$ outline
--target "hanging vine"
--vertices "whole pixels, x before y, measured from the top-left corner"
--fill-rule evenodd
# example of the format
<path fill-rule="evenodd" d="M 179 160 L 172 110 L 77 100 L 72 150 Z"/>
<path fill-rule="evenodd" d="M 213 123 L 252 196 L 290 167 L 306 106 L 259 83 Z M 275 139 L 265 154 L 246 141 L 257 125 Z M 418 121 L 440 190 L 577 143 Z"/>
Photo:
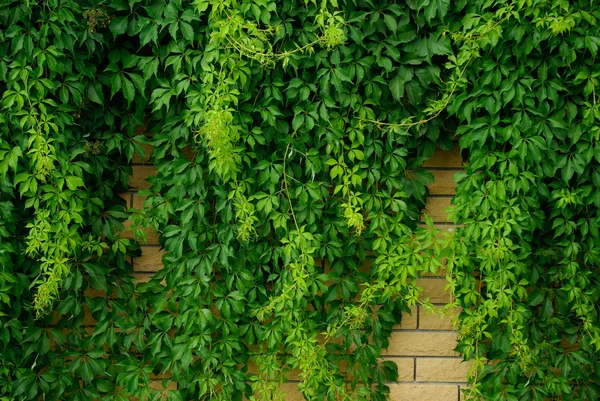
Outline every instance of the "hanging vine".
<path fill-rule="evenodd" d="M 45 1 L 5 1 L 0 11 L 0 293 L 0 399 L 202 400 L 283 399 L 281 384 L 294 379 L 307 400 L 385 400 L 397 375 L 396 364 L 381 358 L 395 326 L 415 304 L 431 309 L 414 282 L 424 273 L 437 273 L 445 260 L 454 306 L 460 307 L 458 351 L 474 362 L 468 397 L 499 400 L 598 399 L 598 259 L 599 111 L 596 91 L 599 11 L 594 2 L 419 0 L 371 2 L 365 1 L 126 0 L 94 1 L 49 0 Z M 458 227 L 454 235 L 443 239 L 428 218 L 421 228 L 421 213 L 433 176 L 421 167 L 438 146 L 449 150 L 455 137 L 469 160 L 458 180 L 453 215 Z M 147 282 L 135 283 L 129 259 L 139 254 L 138 244 L 120 233 L 128 216 L 138 239 L 149 226 L 159 233 L 164 267 Z M 118 193 L 127 190 L 128 162 L 149 143 L 157 175 L 150 179 L 143 210 L 126 210 Z"/>

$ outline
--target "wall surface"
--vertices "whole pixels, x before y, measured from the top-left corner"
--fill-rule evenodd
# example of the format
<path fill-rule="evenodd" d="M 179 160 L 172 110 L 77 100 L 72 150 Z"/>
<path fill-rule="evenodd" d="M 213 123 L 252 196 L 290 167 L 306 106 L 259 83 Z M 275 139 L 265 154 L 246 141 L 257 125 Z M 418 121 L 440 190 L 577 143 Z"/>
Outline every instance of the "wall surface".
<path fill-rule="evenodd" d="M 401 324 L 394 330 L 386 356 L 398 365 L 399 375 L 398 382 L 390 384 L 392 401 L 459 401 L 463 398 L 460 389 L 466 385 L 466 374 L 468 367 L 454 350 L 456 342 L 456 335 L 449 318 L 443 318 L 438 315 L 428 313 L 418 306 L 412 309 L 412 314 L 404 316 Z M 445 210 L 450 204 L 454 191 L 453 175 L 460 170 L 463 163 L 457 146 L 453 151 L 438 150 L 424 165 L 435 176 L 435 182 L 429 185 L 430 194 L 426 211 L 440 229 L 452 229 L 452 225 L 446 222 Z M 134 269 L 139 280 L 146 280 L 162 266 L 161 259 L 163 254 L 156 233 L 147 232 L 147 243 L 142 245 L 142 256 L 133 260 Z M 138 190 L 150 187 L 144 179 L 156 173 L 154 167 L 138 157 L 133 164 L 133 175 L 130 181 L 130 192 L 123 194 L 130 207 L 139 208 L 143 207 L 143 197 L 138 194 Z M 448 300 L 448 294 L 443 291 L 446 284 L 445 277 L 422 277 L 418 285 L 424 289 L 424 296 L 429 298 L 437 308 L 441 308 Z M 287 401 L 299 401 L 304 398 L 296 391 L 294 383 L 287 383 L 284 389 Z"/>

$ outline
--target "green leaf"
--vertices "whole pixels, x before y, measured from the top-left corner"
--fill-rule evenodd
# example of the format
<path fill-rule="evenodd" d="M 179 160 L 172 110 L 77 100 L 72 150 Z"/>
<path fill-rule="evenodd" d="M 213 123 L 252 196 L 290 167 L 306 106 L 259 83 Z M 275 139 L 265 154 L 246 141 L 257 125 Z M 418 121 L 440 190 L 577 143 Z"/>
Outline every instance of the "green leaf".
<path fill-rule="evenodd" d="M 119 16 L 121 17 L 116 17 L 111 19 L 110 25 L 109 28 L 115 38 L 119 35 L 125 34 L 127 30 L 128 24 L 128 17 L 126 16 Z"/>
<path fill-rule="evenodd" d="M 194 32 L 192 27 L 189 23 L 181 21 L 180 26 L 184 38 L 189 41 L 192 42 L 194 38 Z"/>
<path fill-rule="evenodd" d="M 145 92 L 145 88 L 146 82 L 140 75 L 133 73 L 128 73 L 128 75 L 135 87 L 138 91 L 140 95 L 144 96 Z"/>
<path fill-rule="evenodd" d="M 152 77 L 153 75 L 156 76 L 157 74 L 159 62 L 158 58 L 153 58 L 143 66 L 143 72 L 144 80 L 146 81 Z"/>
<path fill-rule="evenodd" d="M 390 15 L 386 14 L 384 16 L 384 20 L 389 30 L 390 30 L 395 33 L 396 32 L 398 28 L 397 23 L 394 17 Z"/>
<path fill-rule="evenodd" d="M 129 80 L 123 76 L 122 80 L 123 82 L 123 94 L 128 103 L 129 106 L 134 99 L 135 97 L 135 91 L 134 84 Z"/>
<path fill-rule="evenodd" d="M 305 114 L 303 113 L 299 113 L 297 114 L 296 114 L 292 122 L 292 128 L 296 131 L 304 124 L 305 120 Z"/>
<path fill-rule="evenodd" d="M 158 32 L 157 27 L 154 23 L 148 22 L 144 27 L 140 33 L 140 48 L 151 42 L 157 43 L 158 38 Z"/>
<path fill-rule="evenodd" d="M 385 72 L 390 72 L 392 69 L 392 63 L 390 59 L 386 57 L 381 57 L 377 59 L 377 64 L 382 67 L 387 71 Z"/>
<path fill-rule="evenodd" d="M 404 82 L 399 75 L 397 75 L 391 80 L 390 85 L 390 90 L 392 94 L 392 95 L 396 101 L 400 101 L 404 94 Z"/>
<path fill-rule="evenodd" d="M 121 90 L 122 86 L 123 77 L 122 73 L 118 72 L 120 73 L 113 74 L 111 78 L 111 100 L 115 93 L 116 93 Z"/>
<path fill-rule="evenodd" d="M 91 82 L 88 84 L 87 91 L 87 95 L 88 99 L 92 101 L 101 105 L 103 105 L 104 101 L 104 95 L 103 95 L 100 83 L 96 82 Z"/>
<path fill-rule="evenodd" d="M 66 176 L 65 179 L 67 186 L 70 190 L 76 190 L 80 187 L 84 187 L 84 182 L 82 178 L 74 176 Z"/>

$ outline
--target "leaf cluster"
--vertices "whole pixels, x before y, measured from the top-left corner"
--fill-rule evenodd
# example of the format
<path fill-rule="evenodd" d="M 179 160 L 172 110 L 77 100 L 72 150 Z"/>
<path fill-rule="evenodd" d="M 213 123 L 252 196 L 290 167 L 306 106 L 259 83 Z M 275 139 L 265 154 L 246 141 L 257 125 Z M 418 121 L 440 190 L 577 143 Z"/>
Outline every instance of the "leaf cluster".
<path fill-rule="evenodd" d="M 522 1 L 511 4 L 512 16 L 494 29 L 495 33 L 482 43 L 464 74 L 464 88 L 449 102 L 448 111 L 460 121 L 457 132 L 462 150 L 468 152 L 469 163 L 458 180 L 453 218 L 461 226 L 448 254 L 457 304 L 462 307 L 460 352 L 474 363 L 472 396 L 485 399 L 520 400 L 598 400 L 600 389 L 597 371 L 600 346 L 598 271 L 600 237 L 598 233 L 600 194 L 598 190 L 600 167 L 598 125 L 597 75 L 600 68 L 596 60 L 600 39 L 598 6 L 593 2 L 550 2 Z M 472 29 L 489 24 L 506 2 L 487 2 L 483 12 L 471 8 L 461 21 L 464 38 Z"/>
<path fill-rule="evenodd" d="M 404 2 L 359 0 L 314 2 L 207 0 L 6 1 L 0 11 L 0 240 L 0 396 L 9 399 L 167 399 L 262 400 L 280 396 L 279 385 L 295 377 L 306 399 L 384 400 L 397 373 L 394 364 L 380 359 L 397 322 L 420 299 L 415 279 L 424 273 L 435 273 L 446 257 L 450 285 L 461 312 L 459 352 L 474 362 L 472 397 L 509 400 L 598 399 L 598 271 L 600 184 L 598 82 L 598 11 L 593 2 L 408 0 Z M 450 242 L 440 239 L 432 225 L 418 227 L 432 175 L 421 167 L 437 147 L 450 148 L 455 134 L 469 161 L 458 183 L 453 215 L 460 228 Z M 139 244 L 120 235 L 129 214 L 133 230 L 142 240 L 147 226 L 160 233 L 164 268 L 145 282 L 135 284 L 129 257 L 139 255 Z M 131 160 L 149 144 L 158 175 L 151 178 L 143 210 L 127 211 L 117 193 L 126 190 Z"/>
<path fill-rule="evenodd" d="M 437 145 L 450 147 L 450 136 L 438 120 L 409 135 L 384 131 L 362 119 L 396 121 L 421 113 L 426 100 L 441 93 L 439 60 L 450 51 L 449 41 L 433 28 L 446 18 L 449 8 L 445 0 L 423 9 L 418 3 L 320 2 L 135 0 L 87 1 L 4 1 L 0 11 L 0 88 L 2 92 L 0 123 L 1 268 L 0 277 L 0 398 L 17 399 L 123 400 L 128 399 L 272 399 L 281 383 L 296 377 L 307 399 L 384 399 L 397 375 L 395 364 L 380 358 L 395 326 L 419 299 L 415 281 L 421 272 L 435 272 L 441 263 L 434 256 L 439 246 L 433 228 L 416 230 L 432 176 L 420 168 Z M 147 281 L 135 284 L 129 257 L 139 255 L 139 244 L 121 235 L 128 214 L 118 193 L 126 189 L 134 153 L 144 154 L 143 144 L 150 144 L 157 175 L 151 179 L 144 210 L 132 213 L 132 230 L 142 238 L 148 225 L 160 234 L 164 268 Z"/>

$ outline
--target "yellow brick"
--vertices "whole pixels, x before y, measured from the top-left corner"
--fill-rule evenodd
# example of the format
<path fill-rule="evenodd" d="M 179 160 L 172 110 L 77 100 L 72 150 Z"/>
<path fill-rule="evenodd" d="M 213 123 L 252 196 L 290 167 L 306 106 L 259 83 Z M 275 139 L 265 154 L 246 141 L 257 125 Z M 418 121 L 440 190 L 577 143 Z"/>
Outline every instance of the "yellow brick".
<path fill-rule="evenodd" d="M 135 136 L 142 135 L 146 133 L 146 128 L 148 124 L 148 120 L 145 120 L 143 125 L 139 125 L 134 128 L 134 134 Z"/>
<path fill-rule="evenodd" d="M 297 384 L 293 383 L 286 383 L 282 385 L 281 384 L 280 391 L 285 393 L 285 398 L 284 396 L 285 401 L 304 401 L 304 397 L 298 389 L 298 388 Z"/>
<path fill-rule="evenodd" d="M 414 382 L 414 358 L 391 357 L 387 357 L 386 360 L 390 360 L 396 363 L 398 367 L 398 382 Z"/>
<path fill-rule="evenodd" d="M 142 158 L 141 154 L 135 153 L 132 160 L 132 163 L 144 163 L 149 161 L 152 149 L 152 146 L 147 144 L 143 144 L 142 147 L 144 150 L 144 157 Z"/>
<path fill-rule="evenodd" d="M 453 180 L 453 177 L 457 170 L 435 170 L 430 172 L 434 175 L 434 182 L 428 185 L 429 190 L 431 195 L 455 195 L 455 190 L 456 184 Z"/>
<path fill-rule="evenodd" d="M 462 167 L 462 158 L 458 144 L 454 144 L 454 148 L 451 150 L 444 150 L 437 148 L 432 157 L 426 161 L 422 166 L 428 168 L 431 167 L 439 167 L 458 168 Z"/>
<path fill-rule="evenodd" d="M 389 348 L 385 351 L 386 355 L 393 356 L 459 356 L 453 349 L 456 347 L 456 342 L 457 336 L 455 332 L 408 331 L 397 331 L 392 333 L 390 340 Z"/>
<path fill-rule="evenodd" d="M 390 395 L 389 399 L 392 401 L 458 401 L 458 385 L 447 385 L 441 384 L 437 385 L 429 384 L 402 384 L 394 384 L 390 385 Z"/>
<path fill-rule="evenodd" d="M 142 246 L 142 253 L 141 257 L 133 259 L 133 270 L 137 272 L 155 272 L 162 268 L 162 257 L 165 251 L 158 247 L 154 247 Z"/>
<path fill-rule="evenodd" d="M 196 157 L 197 152 L 194 151 L 191 146 L 186 146 L 181 150 L 185 156 L 186 159 L 192 161 L 194 161 Z"/>
<path fill-rule="evenodd" d="M 402 319 L 401 324 L 394 325 L 393 329 L 416 329 L 417 327 L 417 308 L 415 307 L 411 307 L 411 313 L 403 313 L 402 315 Z"/>
<path fill-rule="evenodd" d="M 146 178 L 156 175 L 156 168 L 152 165 L 146 165 L 144 166 L 132 166 L 132 175 L 130 178 L 129 184 L 130 188 L 134 190 L 145 189 L 149 188 L 150 184 L 146 180 Z"/>
<path fill-rule="evenodd" d="M 469 363 L 463 361 L 459 358 L 416 358 L 416 382 L 437 382 L 466 383 L 467 379 L 466 378 L 469 367 Z"/>
<path fill-rule="evenodd" d="M 419 329 L 424 330 L 453 330 L 452 321 L 451 316 L 442 316 L 442 312 L 443 306 L 434 306 L 435 312 L 432 313 L 422 307 L 419 308 Z M 460 310 L 452 310 L 450 312 L 457 316 Z"/>
<path fill-rule="evenodd" d="M 86 305 L 84 305 L 84 319 L 83 324 L 86 325 L 95 325 L 96 323 L 96 321 L 92 315 L 90 310 L 88 306 Z"/>
<path fill-rule="evenodd" d="M 104 290 L 100 290 L 88 287 L 89 288 L 85 289 L 84 294 L 86 297 L 106 297 L 106 293 Z"/>
<path fill-rule="evenodd" d="M 133 274 L 134 280 L 134 284 L 147 283 L 154 277 L 154 272 L 149 272 L 145 273 L 135 273 Z M 163 279 L 160 283 L 161 285 L 166 286 L 166 281 Z"/>
<path fill-rule="evenodd" d="M 446 276 L 447 270 L 445 266 L 442 266 L 438 272 L 434 274 L 435 273 L 421 273 L 421 276 L 423 277 L 427 277 L 442 278 Z"/>
<path fill-rule="evenodd" d="M 441 224 L 437 223 L 439 224 L 434 224 L 434 227 L 440 230 L 444 236 L 447 233 L 454 233 L 456 230 L 458 226 L 452 224 L 452 225 L 445 224 Z"/>
<path fill-rule="evenodd" d="M 444 290 L 447 283 L 446 278 L 429 277 L 425 277 L 417 280 L 417 286 L 423 288 L 423 294 L 420 296 L 423 298 L 429 298 L 430 302 L 434 303 L 447 304 L 450 300 L 450 294 Z"/>
<path fill-rule="evenodd" d="M 433 224 L 433 229 L 439 231 L 436 233 L 436 237 L 442 239 L 447 239 L 448 235 L 452 235 L 456 232 L 458 225 L 450 224 L 439 222 Z M 422 221 L 418 226 L 418 227 L 427 231 L 431 231 L 430 230 L 427 225 Z M 134 195 L 135 197 L 135 192 Z"/>
<path fill-rule="evenodd" d="M 131 192 L 124 192 L 126 193 L 121 193 L 117 195 L 126 201 L 126 203 L 127 207 L 131 207 Z"/>
<path fill-rule="evenodd" d="M 177 383 L 173 381 L 168 381 L 166 387 L 163 387 L 162 380 L 160 381 L 156 380 L 152 380 L 151 382 L 150 380 L 150 388 L 154 390 L 164 390 L 162 389 L 176 390 L 177 388 Z"/>
<path fill-rule="evenodd" d="M 143 273 L 133 273 L 134 281 L 134 283 L 145 283 L 150 281 L 150 280 L 153 276 L 153 274 Z"/>
<path fill-rule="evenodd" d="M 472 386 L 464 384 L 462 384 L 459 386 L 461 394 L 460 397 L 460 401 L 467 399 L 467 396 L 469 396 L 472 389 Z"/>
<path fill-rule="evenodd" d="M 136 209 L 136 210 L 140 210 L 144 207 L 144 203 L 147 197 L 146 195 L 140 195 L 137 193 L 133 193 L 132 200 L 132 207 Z"/>
<path fill-rule="evenodd" d="M 447 214 L 445 211 L 451 204 L 452 197 L 448 196 L 442 197 L 433 197 L 427 198 L 426 208 L 425 208 L 424 212 L 432 218 L 434 222 L 440 223 L 444 223 L 448 222 L 447 218 Z"/>

